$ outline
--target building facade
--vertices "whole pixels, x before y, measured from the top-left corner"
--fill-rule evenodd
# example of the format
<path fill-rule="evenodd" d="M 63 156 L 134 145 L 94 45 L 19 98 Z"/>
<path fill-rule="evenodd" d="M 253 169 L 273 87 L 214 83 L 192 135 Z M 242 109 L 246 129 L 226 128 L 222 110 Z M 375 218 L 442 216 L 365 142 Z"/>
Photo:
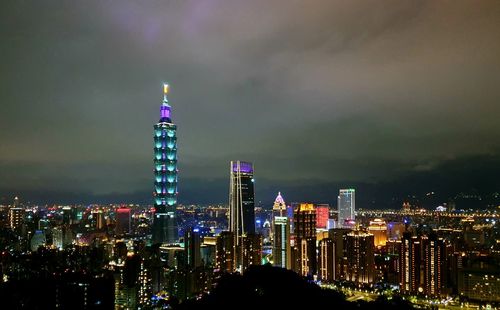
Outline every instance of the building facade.
<path fill-rule="evenodd" d="M 346 271 L 346 280 L 360 284 L 370 284 L 374 282 L 375 274 L 374 251 L 374 235 L 357 230 L 351 232 L 346 235 L 345 243 Z"/>
<path fill-rule="evenodd" d="M 173 243 L 177 241 L 178 237 L 178 230 L 176 214 L 178 173 L 177 166 L 177 140 L 176 136 L 177 126 L 172 122 L 171 115 L 171 107 L 169 104 L 167 96 L 169 90 L 168 85 L 164 85 L 164 96 L 160 111 L 161 116 L 159 121 L 154 127 L 154 178 L 154 205 L 155 211 L 152 231 L 153 243 Z"/>
<path fill-rule="evenodd" d="M 291 268 L 291 258 L 290 235 L 290 225 L 288 217 L 284 216 L 275 216 L 274 219 L 274 224 L 273 229 L 274 233 L 273 242 L 273 260 L 274 266 L 289 269 Z"/>
<path fill-rule="evenodd" d="M 318 278 L 323 282 L 331 282 L 335 281 L 335 267 L 336 263 L 335 258 L 336 255 L 335 250 L 335 243 L 333 239 L 327 238 L 323 238 L 319 243 L 318 268 Z"/>
<path fill-rule="evenodd" d="M 293 254 L 294 257 L 293 262 L 294 266 L 293 267 L 294 271 L 303 276 L 312 276 L 316 274 L 317 268 L 316 245 L 316 212 L 313 204 L 307 203 L 301 203 L 294 211 L 294 237 L 295 235 Z"/>
<path fill-rule="evenodd" d="M 340 189 L 338 199 L 338 227 L 342 228 L 343 227 L 352 227 L 355 220 L 355 189 Z"/>

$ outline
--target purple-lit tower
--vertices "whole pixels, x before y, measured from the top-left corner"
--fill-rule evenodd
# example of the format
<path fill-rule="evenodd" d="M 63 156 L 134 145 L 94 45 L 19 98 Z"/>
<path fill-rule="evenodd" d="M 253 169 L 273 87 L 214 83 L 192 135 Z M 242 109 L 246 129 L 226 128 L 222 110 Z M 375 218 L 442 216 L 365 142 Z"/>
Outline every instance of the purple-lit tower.
<path fill-rule="evenodd" d="M 171 119 L 171 109 L 167 97 L 169 86 L 164 83 L 164 95 L 163 102 L 161 106 L 161 117 L 158 123 L 154 127 L 154 164 L 155 168 L 154 173 L 155 177 L 154 188 L 154 201 L 155 213 L 153 221 L 152 235 L 153 243 L 175 243 L 178 239 L 178 228 L 176 214 L 177 194 L 177 177 L 178 173 L 177 166 L 177 149 L 176 126 Z"/>

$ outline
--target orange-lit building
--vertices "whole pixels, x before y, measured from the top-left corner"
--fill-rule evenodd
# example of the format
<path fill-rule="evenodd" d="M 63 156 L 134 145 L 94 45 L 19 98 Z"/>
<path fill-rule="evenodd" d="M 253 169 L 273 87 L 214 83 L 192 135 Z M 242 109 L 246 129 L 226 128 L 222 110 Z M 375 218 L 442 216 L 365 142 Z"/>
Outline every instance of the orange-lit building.
<path fill-rule="evenodd" d="M 377 247 L 385 246 L 387 242 L 387 226 L 385 221 L 381 219 L 373 219 L 375 220 L 371 221 L 368 227 L 368 232 L 374 235 L 374 245 Z"/>

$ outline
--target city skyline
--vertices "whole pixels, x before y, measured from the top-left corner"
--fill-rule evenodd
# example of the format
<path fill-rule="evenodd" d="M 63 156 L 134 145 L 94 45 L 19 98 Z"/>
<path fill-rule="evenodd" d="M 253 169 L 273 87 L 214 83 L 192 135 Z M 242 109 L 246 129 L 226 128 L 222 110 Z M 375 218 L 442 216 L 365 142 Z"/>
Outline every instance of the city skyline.
<path fill-rule="evenodd" d="M 26 1 L 0 3 L 0 189 L 0 292 L 2 309 L 223 309 L 240 307 L 254 309 L 320 309 L 329 306 L 344 309 L 500 309 L 500 87 L 500 2 L 377 1 L 264 1 L 202 0 L 136 2 L 131 0 L 54 2 Z"/>
<path fill-rule="evenodd" d="M 446 5 L 432 2 L 388 2 L 386 7 L 327 1 L 311 7 L 292 4 L 283 9 L 279 2 L 259 3 L 207 2 L 157 3 L 141 6 L 125 1 L 118 6 L 98 1 L 59 6 L 34 3 L 2 3 L 0 31 L 4 40 L 0 94 L 1 151 L 0 156 L 0 203 L 9 203 L 15 195 L 36 203 L 99 203 L 114 202 L 151 203 L 151 149 L 148 142 L 157 107 L 157 89 L 165 79 L 175 86 L 176 122 L 182 125 L 179 168 L 182 172 L 179 203 L 219 203 L 227 201 L 227 163 L 236 157 L 253 162 L 260 172 L 256 185 L 256 202 L 271 203 L 277 191 L 286 193 L 288 201 L 314 201 L 335 203 L 338 188 L 357 188 L 359 208 L 392 207 L 390 199 L 436 192 L 438 204 L 459 193 L 484 195 L 499 189 L 500 145 L 498 116 L 499 80 L 499 7 L 495 2 L 459 3 L 450 10 Z"/>

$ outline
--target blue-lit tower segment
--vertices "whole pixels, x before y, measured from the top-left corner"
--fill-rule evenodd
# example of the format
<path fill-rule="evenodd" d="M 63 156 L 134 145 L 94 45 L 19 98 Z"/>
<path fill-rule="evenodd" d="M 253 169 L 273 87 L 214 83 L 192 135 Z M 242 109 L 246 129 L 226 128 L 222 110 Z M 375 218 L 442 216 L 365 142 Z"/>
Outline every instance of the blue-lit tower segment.
<path fill-rule="evenodd" d="M 171 108 L 167 101 L 168 85 L 164 84 L 164 98 L 160 109 L 161 117 L 159 121 L 154 127 L 154 173 L 155 177 L 154 186 L 154 200 L 155 212 L 152 231 L 153 243 L 173 243 L 177 242 L 178 236 L 178 229 L 176 216 L 177 192 L 177 177 L 178 173 L 177 166 L 177 149 L 176 126 L 171 119 Z"/>

